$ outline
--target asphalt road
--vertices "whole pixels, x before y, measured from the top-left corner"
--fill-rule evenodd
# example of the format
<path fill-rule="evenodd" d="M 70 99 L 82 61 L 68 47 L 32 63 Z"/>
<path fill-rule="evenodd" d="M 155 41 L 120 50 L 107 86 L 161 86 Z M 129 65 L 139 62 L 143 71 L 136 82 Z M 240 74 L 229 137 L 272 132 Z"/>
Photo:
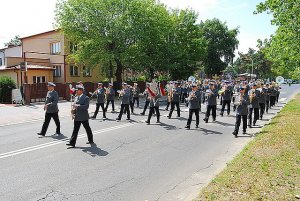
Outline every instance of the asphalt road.
<path fill-rule="evenodd" d="M 192 130 L 184 130 L 188 113 L 184 111 L 181 118 L 176 118 L 175 111 L 171 120 L 161 117 L 161 124 L 153 123 L 157 120 L 153 116 L 151 126 L 143 123 L 147 116 L 132 115 L 132 121 L 126 121 L 125 115 L 120 123 L 115 121 L 117 114 L 111 113 L 106 114 L 109 119 L 104 121 L 100 118 L 103 114 L 99 112 L 97 120 L 90 120 L 91 127 L 94 133 L 95 146 L 86 145 L 87 138 L 83 127 L 80 131 L 80 135 L 75 149 L 67 149 L 66 143 L 71 135 L 73 123 L 69 117 L 61 118 L 63 136 L 59 137 L 52 135 L 56 129 L 52 120 L 46 137 L 40 139 L 36 134 L 42 126 L 42 121 L 35 121 L 0 127 L 0 200 L 6 201 L 15 200 L 73 200 L 88 201 L 92 200 L 107 201 L 142 201 L 147 200 L 151 201 L 158 200 L 163 201 L 190 200 L 197 196 L 200 188 L 205 185 L 221 170 L 226 166 L 226 162 L 233 158 L 252 137 L 260 128 L 248 129 L 248 135 L 240 135 L 236 140 L 232 134 L 235 121 L 234 112 L 229 116 L 217 117 L 217 122 L 205 124 L 202 120 L 205 114 L 200 115 L 200 129 L 195 129 L 195 122 L 192 122 Z M 266 115 L 263 120 L 257 123 L 262 127 L 299 89 L 299 85 L 292 85 L 291 87 L 283 86 L 280 103 Z M 160 110 L 163 115 L 167 114 L 167 111 Z M 141 109 L 136 109 L 136 113 L 140 113 Z M 185 110 L 184 105 L 181 110 Z"/>

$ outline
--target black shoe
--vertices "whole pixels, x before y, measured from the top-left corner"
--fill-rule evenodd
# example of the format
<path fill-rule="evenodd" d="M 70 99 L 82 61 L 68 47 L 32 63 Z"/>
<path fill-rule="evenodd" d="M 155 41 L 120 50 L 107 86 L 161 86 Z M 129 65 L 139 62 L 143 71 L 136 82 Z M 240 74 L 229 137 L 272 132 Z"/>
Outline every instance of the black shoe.
<path fill-rule="evenodd" d="M 96 144 L 93 142 L 86 142 L 86 144 Z"/>
<path fill-rule="evenodd" d="M 227 113 L 227 116 L 231 115 L 229 114 L 231 113 Z"/>
<path fill-rule="evenodd" d="M 208 123 L 208 120 L 209 119 L 205 118 L 203 119 L 205 123 Z"/>
<path fill-rule="evenodd" d="M 252 125 L 248 125 L 249 128 L 252 128 Z"/>
<path fill-rule="evenodd" d="M 151 121 L 145 121 L 145 124 L 146 122 L 149 126 L 150 122 Z"/>
<path fill-rule="evenodd" d="M 142 113 L 139 114 L 144 115 L 146 114 L 142 112 Z"/>
<path fill-rule="evenodd" d="M 62 133 L 61 132 L 57 132 L 54 134 L 58 135 L 62 135 Z"/>
<path fill-rule="evenodd" d="M 245 130 L 244 129 L 243 134 L 247 134 Z"/>
<path fill-rule="evenodd" d="M 186 125 L 185 127 L 188 131 L 190 128 L 190 126 Z"/>
<path fill-rule="evenodd" d="M 223 117 L 223 113 L 219 113 L 221 114 L 219 115 Z"/>
<path fill-rule="evenodd" d="M 199 126 L 197 124 L 195 128 L 199 128 Z"/>
<path fill-rule="evenodd" d="M 41 133 L 37 133 L 37 135 L 44 136 L 45 136 L 45 135 Z"/>
<path fill-rule="evenodd" d="M 213 119 L 213 122 L 216 122 L 216 119 Z"/>
<path fill-rule="evenodd" d="M 76 146 L 69 143 L 67 143 L 66 146 L 71 146 L 68 148 L 74 148 Z"/>
<path fill-rule="evenodd" d="M 168 119 L 171 119 L 171 116 L 167 116 Z"/>
<path fill-rule="evenodd" d="M 94 116 L 89 117 L 92 119 L 96 119 L 96 117 Z"/>
<path fill-rule="evenodd" d="M 238 132 L 236 131 L 235 130 L 232 134 L 237 138 Z"/>

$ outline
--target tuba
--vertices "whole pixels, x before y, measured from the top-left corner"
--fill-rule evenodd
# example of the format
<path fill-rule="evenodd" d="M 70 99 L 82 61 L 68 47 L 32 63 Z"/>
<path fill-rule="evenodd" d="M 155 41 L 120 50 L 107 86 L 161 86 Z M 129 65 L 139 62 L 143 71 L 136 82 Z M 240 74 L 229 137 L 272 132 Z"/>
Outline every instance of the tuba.
<path fill-rule="evenodd" d="M 252 103 L 255 96 L 255 89 L 251 89 L 250 92 L 249 97 L 250 103 Z"/>

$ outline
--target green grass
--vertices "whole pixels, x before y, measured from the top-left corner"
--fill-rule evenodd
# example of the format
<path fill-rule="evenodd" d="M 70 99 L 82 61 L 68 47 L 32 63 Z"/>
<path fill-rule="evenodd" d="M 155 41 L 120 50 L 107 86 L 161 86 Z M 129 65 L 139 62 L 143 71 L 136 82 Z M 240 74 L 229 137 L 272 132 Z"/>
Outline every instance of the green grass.
<path fill-rule="evenodd" d="M 203 188 L 196 200 L 215 200 L 219 201 L 226 200 L 277 200 L 281 201 L 290 200 L 296 200 L 296 195 L 300 195 L 300 95 L 298 94 L 295 99 L 291 100 L 276 117 L 273 118 L 271 123 L 265 127 L 263 129 L 254 140 L 249 143 L 238 156 L 237 156 L 228 164 L 227 168 L 220 173 L 207 187 Z"/>

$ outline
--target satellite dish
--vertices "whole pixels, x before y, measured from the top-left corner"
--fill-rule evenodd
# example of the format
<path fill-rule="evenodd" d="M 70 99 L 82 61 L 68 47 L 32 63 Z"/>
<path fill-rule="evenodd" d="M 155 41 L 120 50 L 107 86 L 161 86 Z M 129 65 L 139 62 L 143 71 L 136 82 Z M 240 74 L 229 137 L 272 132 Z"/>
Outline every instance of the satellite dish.
<path fill-rule="evenodd" d="M 195 80 L 197 79 L 193 76 L 190 76 L 188 79 L 188 81 L 193 82 L 197 81 Z"/>
<path fill-rule="evenodd" d="M 276 83 L 281 84 L 285 83 L 284 82 L 284 78 L 282 76 L 278 76 L 277 78 L 276 76 Z"/>

